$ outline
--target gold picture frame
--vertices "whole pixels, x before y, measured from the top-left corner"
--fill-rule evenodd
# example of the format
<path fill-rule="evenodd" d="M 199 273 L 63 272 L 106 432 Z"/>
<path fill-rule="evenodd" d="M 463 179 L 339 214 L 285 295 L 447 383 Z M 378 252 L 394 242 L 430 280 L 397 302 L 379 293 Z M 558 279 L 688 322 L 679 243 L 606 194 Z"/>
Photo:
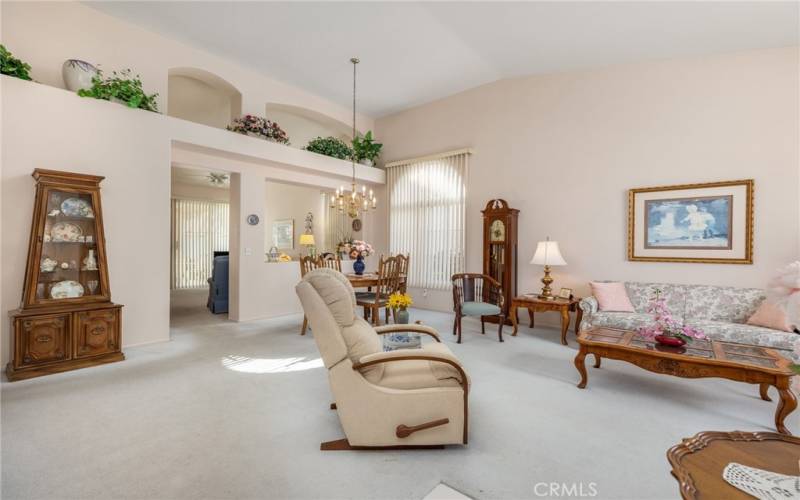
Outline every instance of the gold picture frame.
<path fill-rule="evenodd" d="M 630 189 L 628 193 L 628 208 L 627 255 L 629 261 L 652 262 L 708 263 L 731 264 L 753 264 L 753 232 L 754 228 L 753 209 L 754 179 L 675 185 Z"/>

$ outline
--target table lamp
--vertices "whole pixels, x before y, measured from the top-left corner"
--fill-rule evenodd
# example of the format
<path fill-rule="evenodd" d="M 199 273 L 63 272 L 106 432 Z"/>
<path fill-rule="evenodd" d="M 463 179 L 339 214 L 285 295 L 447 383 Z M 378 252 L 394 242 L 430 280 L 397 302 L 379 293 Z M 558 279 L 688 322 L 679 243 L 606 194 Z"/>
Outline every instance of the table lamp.
<path fill-rule="evenodd" d="M 552 293 L 550 286 L 554 279 L 550 275 L 550 266 L 560 266 L 567 265 L 566 261 L 562 258 L 557 241 L 551 241 L 548 236 L 547 241 L 542 241 L 538 242 L 536 250 L 530 264 L 544 265 L 544 275 L 541 281 L 544 285 L 541 292 L 537 297 L 545 300 L 553 300 L 556 298 Z"/>
<path fill-rule="evenodd" d="M 314 235 L 310 233 L 306 233 L 301 235 L 299 240 L 299 244 L 306 247 L 308 252 L 311 257 L 315 257 L 315 244 Z"/>

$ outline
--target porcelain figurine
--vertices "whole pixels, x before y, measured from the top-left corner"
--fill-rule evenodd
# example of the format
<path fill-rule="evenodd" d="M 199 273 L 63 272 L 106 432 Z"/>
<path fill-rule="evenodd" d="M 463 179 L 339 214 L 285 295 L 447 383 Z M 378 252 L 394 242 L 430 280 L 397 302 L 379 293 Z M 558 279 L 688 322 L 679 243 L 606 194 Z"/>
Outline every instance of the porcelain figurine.
<path fill-rule="evenodd" d="M 48 214 L 48 216 L 57 216 L 61 213 L 60 210 L 56 209 L 52 209 Z"/>
<path fill-rule="evenodd" d="M 50 272 L 54 271 L 59 262 L 46 256 L 40 263 L 40 272 Z"/>

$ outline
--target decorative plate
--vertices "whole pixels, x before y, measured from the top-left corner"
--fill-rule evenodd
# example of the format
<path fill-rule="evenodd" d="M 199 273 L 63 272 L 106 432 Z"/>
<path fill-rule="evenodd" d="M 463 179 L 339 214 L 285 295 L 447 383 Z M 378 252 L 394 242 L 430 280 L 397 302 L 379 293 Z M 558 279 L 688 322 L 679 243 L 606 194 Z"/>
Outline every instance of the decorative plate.
<path fill-rule="evenodd" d="M 51 227 L 50 232 L 52 241 L 59 242 L 75 242 L 79 241 L 79 237 L 83 235 L 82 230 L 78 225 L 68 222 L 58 222 Z"/>
<path fill-rule="evenodd" d="M 251 214 L 247 216 L 247 220 L 248 224 L 254 226 L 258 224 L 260 220 L 257 214 Z"/>
<path fill-rule="evenodd" d="M 65 215 L 73 217 L 94 217 L 93 211 L 89 202 L 83 199 L 82 198 L 72 198 L 68 198 L 61 203 L 61 210 Z"/>
<path fill-rule="evenodd" d="M 84 288 L 79 282 L 72 280 L 67 280 L 56 283 L 50 290 L 50 295 L 52 299 L 60 299 L 80 297 L 84 295 Z"/>

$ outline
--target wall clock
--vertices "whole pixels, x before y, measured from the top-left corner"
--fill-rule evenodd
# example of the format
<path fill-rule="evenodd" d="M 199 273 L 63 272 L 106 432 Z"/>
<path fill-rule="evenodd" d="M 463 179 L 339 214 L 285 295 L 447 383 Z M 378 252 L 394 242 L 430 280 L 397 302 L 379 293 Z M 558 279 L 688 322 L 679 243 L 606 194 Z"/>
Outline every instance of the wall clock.
<path fill-rule="evenodd" d="M 247 218 L 247 223 L 250 225 L 254 226 L 258 224 L 260 220 L 257 214 L 249 214 Z"/>

